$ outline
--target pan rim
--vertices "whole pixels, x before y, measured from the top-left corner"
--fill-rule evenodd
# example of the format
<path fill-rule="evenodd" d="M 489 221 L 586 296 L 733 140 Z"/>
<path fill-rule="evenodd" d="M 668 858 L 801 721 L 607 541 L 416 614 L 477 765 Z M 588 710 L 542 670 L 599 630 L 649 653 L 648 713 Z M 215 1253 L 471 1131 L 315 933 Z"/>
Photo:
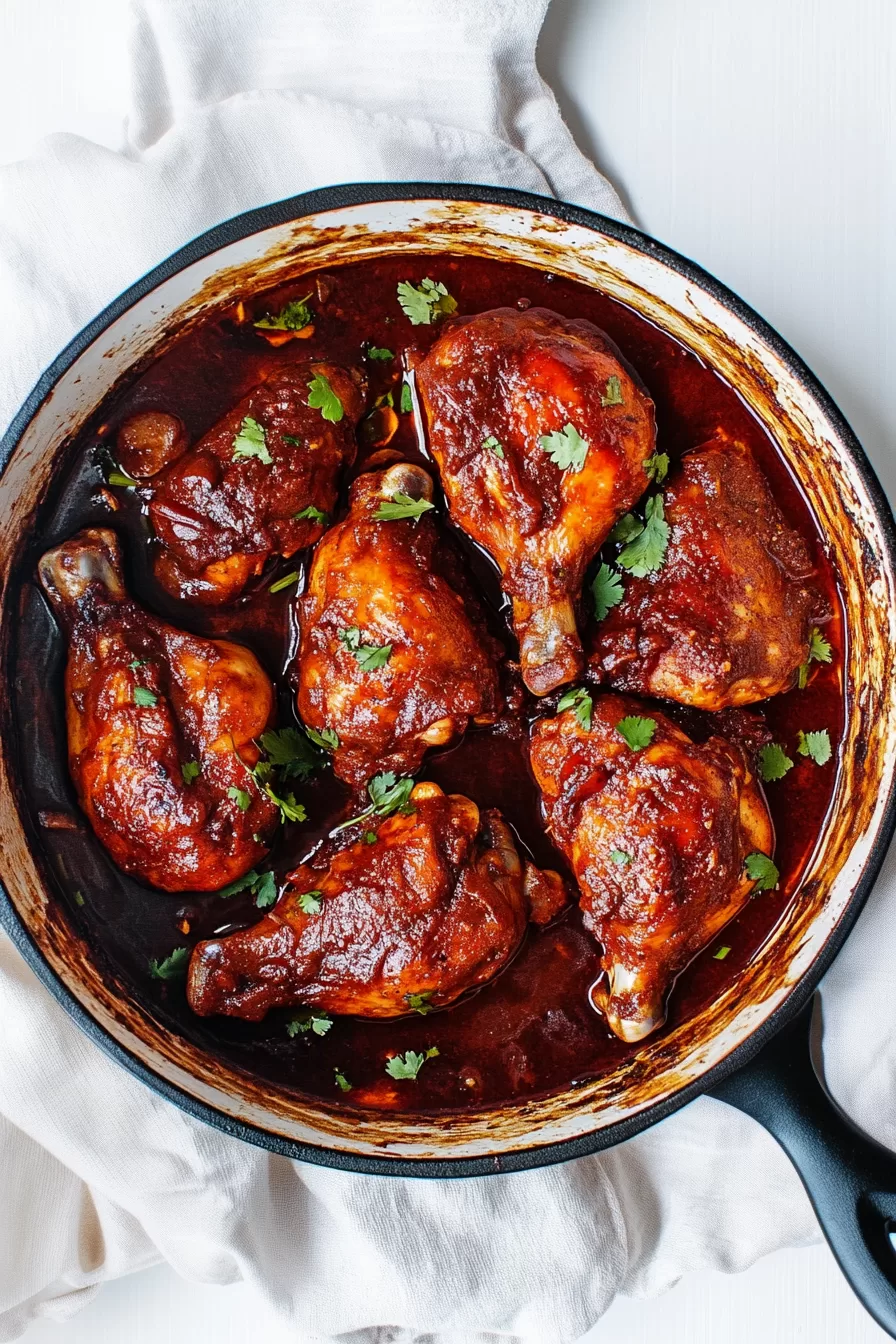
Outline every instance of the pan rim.
<path fill-rule="evenodd" d="M 505 206 L 545 215 L 617 239 L 698 285 L 747 326 L 767 345 L 832 424 L 870 499 L 891 567 L 896 568 L 896 522 L 877 475 L 845 417 L 797 353 L 757 312 L 702 267 L 632 226 L 581 207 L 522 191 L 457 183 L 357 183 L 318 189 L 247 211 L 209 229 L 167 257 L 119 295 L 74 337 L 42 374 L 0 440 L 0 473 L 2 477 L 23 434 L 63 375 L 98 336 L 142 298 L 191 264 L 255 233 L 312 215 L 366 204 L 439 201 Z M 747 1062 L 804 1007 L 847 937 L 878 876 L 896 827 L 896 780 L 890 787 L 864 867 L 833 929 L 811 963 L 780 1004 L 725 1057 L 683 1088 L 627 1117 L 584 1135 L 491 1156 L 429 1159 L 389 1156 L 378 1157 L 290 1139 L 235 1119 L 162 1078 L 117 1040 L 87 1011 L 42 954 L 7 893 L 0 883 L 0 923 L 38 978 L 90 1039 L 150 1088 L 190 1115 L 234 1137 L 290 1158 L 338 1169 L 378 1175 L 430 1178 L 467 1177 L 526 1170 L 600 1152 L 639 1133 L 706 1092 Z"/>

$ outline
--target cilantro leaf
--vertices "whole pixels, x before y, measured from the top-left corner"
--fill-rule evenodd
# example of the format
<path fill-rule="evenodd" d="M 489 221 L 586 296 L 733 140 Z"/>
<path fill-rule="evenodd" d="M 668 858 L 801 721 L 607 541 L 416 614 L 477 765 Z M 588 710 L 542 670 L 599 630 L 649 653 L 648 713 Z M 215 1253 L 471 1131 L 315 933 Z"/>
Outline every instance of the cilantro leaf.
<path fill-rule="evenodd" d="M 828 730 L 823 730 L 805 733 L 799 730 L 797 750 L 799 754 L 812 760 L 819 766 L 826 764 L 831 758 L 832 749 Z"/>
<path fill-rule="evenodd" d="M 760 777 L 763 782 L 771 782 L 779 780 L 784 777 L 793 766 L 793 762 L 786 754 L 781 746 L 775 742 L 761 747 L 758 758 L 758 766 Z"/>
<path fill-rule="evenodd" d="M 263 426 L 250 416 L 245 416 L 239 430 L 233 441 L 233 458 L 256 458 L 265 465 L 273 465 L 273 459 L 266 445 L 266 432 Z"/>
<path fill-rule="evenodd" d="M 609 856 L 611 861 L 618 866 L 622 867 L 630 865 L 633 861 L 632 855 L 619 849 L 614 849 Z"/>
<path fill-rule="evenodd" d="M 612 542 L 622 543 L 627 542 L 640 535 L 644 529 L 644 524 L 633 513 L 629 512 L 622 516 L 611 531 L 608 538 Z"/>
<path fill-rule="evenodd" d="M 624 594 L 621 576 L 606 563 L 602 563 L 592 583 L 591 587 L 595 616 L 598 621 L 603 620 L 611 609 L 622 602 Z"/>
<path fill-rule="evenodd" d="M 727 946 L 723 946 L 716 951 L 713 955 L 713 958 L 717 960 L 724 960 L 729 955 L 731 948 Z"/>
<path fill-rule="evenodd" d="M 292 726 L 278 730 L 270 730 L 262 734 L 258 741 L 270 763 L 279 771 L 282 778 L 298 778 L 306 781 L 325 762 L 319 750 L 315 750 L 315 745 L 308 729 L 304 734 Z"/>
<path fill-rule="evenodd" d="M 425 499 L 415 500 L 403 492 L 396 492 L 392 497 L 392 501 L 383 501 L 374 513 L 373 518 L 378 521 L 390 521 L 408 518 L 418 518 L 424 513 L 434 508 L 433 503 Z"/>
<path fill-rule="evenodd" d="M 272 785 L 268 782 L 261 782 L 261 788 L 268 798 L 280 809 L 281 823 L 292 822 L 304 822 L 307 818 L 307 814 L 303 805 L 297 802 L 293 791 L 283 794 L 278 794 Z"/>
<path fill-rule="evenodd" d="M 369 830 L 364 833 L 363 839 L 368 845 L 377 843 L 378 837 L 376 831 Z"/>
<path fill-rule="evenodd" d="M 294 520 L 300 521 L 306 519 L 325 525 L 328 520 L 328 514 L 312 505 L 310 505 L 293 515 Z"/>
<path fill-rule="evenodd" d="M 285 590 L 298 582 L 300 576 L 298 571 L 292 571 L 287 574 L 276 581 L 269 586 L 269 593 L 276 594 Z"/>
<path fill-rule="evenodd" d="M 558 714 L 568 709 L 573 709 L 576 720 L 585 730 L 590 730 L 592 718 L 593 698 L 586 688 L 578 688 L 567 691 L 558 702 L 557 708 Z"/>
<path fill-rule="evenodd" d="M 407 1051 L 404 1056 L 398 1055 L 392 1057 L 386 1062 L 385 1070 L 389 1076 L 397 1080 L 416 1080 L 422 1066 L 428 1059 L 438 1056 L 439 1052 L 437 1047 L 431 1047 L 424 1053 L 416 1052 L 411 1050 Z"/>
<path fill-rule="evenodd" d="M 293 1038 L 300 1033 L 306 1034 L 310 1032 L 322 1037 L 329 1031 L 334 1023 L 328 1014 L 310 1012 L 302 1016 L 294 1018 L 287 1023 L 286 1030 L 288 1035 Z"/>
<path fill-rule="evenodd" d="M 664 562 L 670 534 L 669 524 L 665 521 L 662 496 L 656 495 L 647 501 L 645 526 L 623 548 L 617 558 L 617 563 L 636 577 L 642 577 L 661 568 Z"/>
<path fill-rule="evenodd" d="M 186 786 L 190 784 L 201 774 L 201 767 L 199 762 L 195 761 L 191 761 L 182 763 L 181 768 L 182 778 Z"/>
<path fill-rule="evenodd" d="M 391 656 L 392 650 L 392 643 L 381 646 L 361 644 L 360 630 L 356 627 L 350 627 L 340 632 L 340 638 L 345 648 L 352 653 L 362 671 L 369 672 L 377 670 L 386 664 Z"/>
<path fill-rule="evenodd" d="M 310 916 L 317 915 L 321 912 L 322 906 L 322 891 L 315 889 L 310 891 L 297 895 L 296 900 L 303 913 Z"/>
<path fill-rule="evenodd" d="M 418 994 L 410 993 L 406 994 L 405 998 L 410 1008 L 421 1015 L 426 1015 L 433 1009 L 430 1001 L 434 991 L 425 991 Z"/>
<path fill-rule="evenodd" d="M 136 672 L 139 668 L 147 665 L 149 660 L 145 659 L 135 659 L 128 664 L 129 669 Z"/>
<path fill-rule="evenodd" d="M 335 1068 L 335 1082 L 342 1092 L 346 1093 L 352 1090 L 352 1085 L 347 1079 L 342 1072 Z"/>
<path fill-rule="evenodd" d="M 810 632 L 809 642 L 808 661 L 816 661 L 830 663 L 832 658 L 832 646 L 814 626 Z"/>
<path fill-rule="evenodd" d="M 161 960 L 153 959 L 149 960 L 149 968 L 151 976 L 156 979 L 164 981 L 173 980 L 185 976 L 191 954 L 189 948 L 180 947 L 173 950 L 168 956 Z"/>
<path fill-rule="evenodd" d="M 314 315 L 308 304 L 310 293 L 303 299 L 291 300 L 284 305 L 276 315 L 267 314 L 261 319 L 253 323 L 254 327 L 265 330 L 298 331 L 303 329 L 313 321 Z"/>
<path fill-rule="evenodd" d="M 106 477 L 107 483 L 117 487 L 128 488 L 132 488 L 140 485 L 140 481 L 131 476 L 127 473 L 115 462 L 111 460 L 109 470 Z"/>
<path fill-rule="evenodd" d="M 229 898 L 246 890 L 252 888 L 254 884 L 260 881 L 260 875 L 253 869 L 218 891 L 216 895 L 222 898 Z"/>
<path fill-rule="evenodd" d="M 139 707 L 154 707 L 158 702 L 158 696 L 151 690 L 142 686 L 134 687 L 133 697 L 134 703 Z"/>
<path fill-rule="evenodd" d="M 615 727 L 631 750 L 636 751 L 646 748 L 652 740 L 657 726 L 655 719 L 638 716 L 628 716 L 618 722 Z"/>
<path fill-rule="evenodd" d="M 642 463 L 643 467 L 649 478 L 659 486 L 664 482 L 668 473 L 670 462 L 668 454 L 662 453 L 655 453 Z"/>
<path fill-rule="evenodd" d="M 340 744 L 337 733 L 332 728 L 324 728 L 319 731 L 307 725 L 305 727 L 305 733 L 313 743 L 326 751 L 332 752 L 338 749 Z"/>
<path fill-rule="evenodd" d="M 365 352 L 365 357 L 370 360 L 386 362 L 395 358 L 394 353 L 387 348 L 370 345 Z"/>
<path fill-rule="evenodd" d="M 747 877 L 755 882 L 755 892 L 774 889 L 777 885 L 779 880 L 779 871 L 769 856 L 757 851 L 746 856 L 745 867 Z"/>
<path fill-rule="evenodd" d="M 497 457 L 502 460 L 506 459 L 503 446 L 498 438 L 493 435 L 489 435 L 483 441 L 481 446 L 483 450 L 491 451 Z"/>
<path fill-rule="evenodd" d="M 621 405 L 624 401 L 620 379 L 617 375 L 611 375 L 608 379 L 604 393 L 601 396 L 601 406 L 605 407 L 613 405 Z"/>
<path fill-rule="evenodd" d="M 538 444 L 548 453 L 553 463 L 563 470 L 582 471 L 590 441 L 583 439 L 571 423 L 567 423 L 563 429 L 538 437 Z"/>
<path fill-rule="evenodd" d="M 368 794 L 371 800 L 371 806 L 358 815 L 349 819 L 335 827 L 331 834 L 335 834 L 349 826 L 362 822 L 373 816 L 384 817 L 398 811 L 408 814 L 415 810 L 410 801 L 410 795 L 414 786 L 414 780 L 410 777 L 397 778 L 393 771 L 387 771 L 374 776 L 368 784 Z"/>
<path fill-rule="evenodd" d="M 411 413 L 413 409 L 413 402 L 410 384 L 405 380 L 401 384 L 400 404 L 400 409 L 402 413 Z"/>
<path fill-rule="evenodd" d="M 252 886 L 256 907 L 262 910 L 269 908 L 275 904 L 277 899 L 277 893 L 276 880 L 272 871 L 268 871 L 260 876 Z"/>
<path fill-rule="evenodd" d="M 457 303 L 450 295 L 443 283 L 425 277 L 417 287 L 409 282 L 399 282 L 397 286 L 398 301 L 403 311 L 413 325 L 429 325 L 440 316 L 450 315 L 457 310 Z"/>
<path fill-rule="evenodd" d="M 251 805 L 251 797 L 249 793 L 236 786 L 232 786 L 228 788 L 228 796 L 237 803 L 238 808 L 244 812 L 248 811 Z"/>
<path fill-rule="evenodd" d="M 301 447 L 304 446 L 304 440 L 296 436 L 283 433 L 281 436 L 284 442 L 293 446 Z"/>
<path fill-rule="evenodd" d="M 324 420 L 335 424 L 343 419 L 344 408 L 340 399 L 333 389 L 328 378 L 321 374 L 316 374 L 307 384 L 309 389 L 308 406 L 314 409 L 319 409 Z"/>

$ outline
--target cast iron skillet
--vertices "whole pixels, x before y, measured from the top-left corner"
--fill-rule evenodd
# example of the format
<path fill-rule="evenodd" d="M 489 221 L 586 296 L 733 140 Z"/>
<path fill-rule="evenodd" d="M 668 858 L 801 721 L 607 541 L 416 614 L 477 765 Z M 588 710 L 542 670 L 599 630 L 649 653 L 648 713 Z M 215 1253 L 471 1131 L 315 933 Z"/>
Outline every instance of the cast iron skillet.
<path fill-rule="evenodd" d="M 814 990 L 848 934 L 878 874 L 896 824 L 896 804 L 891 771 L 880 766 L 872 783 L 886 789 L 868 825 L 870 836 L 851 879 L 850 893 L 808 966 L 788 982 L 790 989 L 728 1052 L 673 1091 L 595 1129 L 561 1141 L 512 1145 L 503 1151 L 451 1158 L 450 1137 L 438 1157 L 382 1156 L 296 1140 L 218 1108 L 208 1090 L 188 1089 L 182 1057 L 164 1076 L 122 1042 L 113 1017 L 84 1007 L 90 999 L 58 956 L 65 934 L 42 864 L 35 860 L 24 880 L 20 872 L 30 833 L 19 825 L 16 782 L 5 752 L 0 787 L 0 860 L 5 886 L 0 889 L 0 921 L 38 976 L 81 1027 L 98 1044 L 145 1083 L 189 1113 L 233 1135 L 291 1157 L 355 1171 L 396 1176 L 459 1177 L 512 1171 L 566 1160 L 604 1149 L 643 1130 L 701 1093 L 709 1093 L 753 1116 L 775 1136 L 795 1164 L 837 1259 L 855 1291 L 879 1324 L 896 1339 L 896 1257 L 890 1235 L 896 1228 L 896 1157 L 858 1131 L 830 1098 L 812 1063 L 809 1038 Z M 888 503 L 859 444 L 833 403 L 792 350 L 746 305 L 698 267 L 626 225 L 565 204 L 523 193 L 489 188 L 418 183 L 353 185 L 309 193 L 239 216 L 195 240 L 151 272 L 94 319 L 45 372 L 0 443 L 0 486 L 8 506 L 26 489 L 16 461 L 36 452 L 28 432 L 59 390 L 60 381 L 136 303 L 198 262 L 264 231 L 329 212 L 404 203 L 442 205 L 458 229 L 475 214 L 512 220 L 538 218 L 540 228 L 575 239 L 584 229 L 610 243 L 606 284 L 611 285 L 613 245 L 661 266 L 679 282 L 709 296 L 739 325 L 769 349 L 829 426 L 859 483 L 878 539 L 878 553 L 866 556 L 868 585 L 884 583 L 886 603 L 893 609 L 896 531 Z M 893 713 L 892 694 L 885 690 L 876 711 L 887 718 Z M 208 302 L 227 294 L 227 280 L 209 288 Z M 2 556 L 4 585 L 17 541 Z M 56 458 L 66 439 L 64 423 L 51 450 Z M 8 701 L 0 707 L 7 742 L 10 728 Z M 228 273 L 232 288 L 247 277 L 238 268 Z M 43 888 L 28 901 L 22 882 Z M 23 536 L 25 525 L 14 516 L 11 530 Z M 3 612 L 6 637 L 14 613 Z M 880 760 L 891 757 L 892 734 Z M 40 498 L 27 501 L 32 513 Z"/>

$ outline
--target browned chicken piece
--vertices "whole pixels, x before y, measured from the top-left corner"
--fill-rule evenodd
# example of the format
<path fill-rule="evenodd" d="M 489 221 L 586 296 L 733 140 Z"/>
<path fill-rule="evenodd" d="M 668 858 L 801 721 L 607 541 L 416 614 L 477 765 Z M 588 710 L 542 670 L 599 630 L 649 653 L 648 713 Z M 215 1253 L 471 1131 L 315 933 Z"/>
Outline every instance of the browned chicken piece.
<path fill-rule="evenodd" d="M 672 471 L 665 492 L 665 514 L 671 534 L 663 566 L 642 578 L 626 578 L 623 601 L 598 625 L 590 657 L 590 667 L 617 689 L 674 700 L 710 711 L 753 703 L 790 689 L 808 656 L 810 622 L 829 616 L 819 594 L 806 584 L 815 570 L 806 542 L 785 522 L 764 477 L 748 449 L 741 443 L 719 437 L 690 453 Z"/>
<path fill-rule="evenodd" d="M 307 362 L 281 368 L 247 395 L 187 452 L 187 437 L 178 419 L 161 411 L 141 412 L 125 421 L 118 433 L 118 452 L 123 468 L 139 479 L 148 478 L 149 515 L 158 543 L 155 566 L 158 579 L 173 596 L 210 605 L 232 602 L 273 556 L 287 557 L 319 540 L 336 500 L 340 470 L 355 458 L 354 428 L 363 410 L 363 386 L 360 374 L 331 364 Z"/>
<path fill-rule="evenodd" d="M 196 945 L 188 976 L 188 1002 L 198 1015 L 223 1014 L 256 1021 L 276 1006 L 308 1005 L 335 1013 L 377 1018 L 400 1016 L 420 1007 L 442 1007 L 493 978 L 510 960 L 523 938 L 527 919 L 526 881 L 512 835 L 497 811 L 483 812 L 463 795 L 445 795 L 437 785 L 425 781 L 412 790 L 409 810 L 379 822 L 374 844 L 360 836 L 325 863 L 310 861 L 292 873 L 276 906 L 255 927 Z"/>
<path fill-rule="evenodd" d="M 406 775 L 417 770 L 428 747 L 443 745 L 465 731 L 469 723 L 494 722 L 501 705 L 496 664 L 502 650 L 451 584 L 451 561 L 431 512 L 419 517 L 377 521 L 377 512 L 397 494 L 430 502 L 434 487 L 426 470 L 401 462 L 384 471 L 362 475 L 352 484 L 349 515 L 326 534 L 314 553 L 306 595 L 301 599 L 298 705 L 302 720 L 315 730 L 336 732 L 339 743 L 332 756 L 336 774 L 356 786 L 382 770 Z"/>
<path fill-rule="evenodd" d="M 229 641 L 201 639 L 162 622 L 129 598 L 124 586 L 119 545 L 113 532 L 89 528 L 41 558 L 40 581 L 69 640 L 65 685 L 70 769 L 80 803 L 101 843 L 122 869 L 163 890 L 215 890 L 242 876 L 264 855 L 278 815 L 275 805 L 259 791 L 249 771 L 260 758 L 254 740 L 268 728 L 274 706 L 272 685 L 251 651 Z"/>
<path fill-rule="evenodd" d="M 569 861 L 578 883 L 585 924 L 604 946 L 603 977 L 594 994 L 613 1032 L 627 1043 L 640 1041 L 665 1021 L 665 999 L 677 975 L 746 903 L 756 885 L 745 869 L 746 857 L 756 852 L 771 856 L 774 837 L 767 806 L 741 748 L 717 735 L 698 745 L 656 710 L 647 715 L 638 701 L 610 693 L 595 699 L 588 728 L 572 709 L 534 724 L 531 748 L 532 766 L 542 793 L 549 831 Z M 632 749 L 618 725 L 636 717 L 645 747 Z"/>
<path fill-rule="evenodd" d="M 505 308 L 450 322 L 416 370 L 416 382 L 427 418 L 429 446 L 437 462 L 453 519 L 491 554 L 502 572 L 504 589 L 511 598 L 524 682 L 535 695 L 543 695 L 580 674 L 584 662 L 574 609 L 588 563 L 619 518 L 643 492 L 649 482 L 643 464 L 654 452 L 654 406 L 607 336 L 588 321 L 569 319 L 545 309 L 518 310 Z"/>

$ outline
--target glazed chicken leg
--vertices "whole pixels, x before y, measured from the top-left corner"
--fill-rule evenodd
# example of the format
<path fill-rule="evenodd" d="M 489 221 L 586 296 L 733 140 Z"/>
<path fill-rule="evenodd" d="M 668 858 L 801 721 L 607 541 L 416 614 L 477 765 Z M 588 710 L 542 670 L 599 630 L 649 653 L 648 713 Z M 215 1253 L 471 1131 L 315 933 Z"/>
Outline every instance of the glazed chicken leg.
<path fill-rule="evenodd" d="M 162 622 L 131 600 L 125 592 L 118 541 L 111 531 L 89 528 L 41 558 L 40 581 L 69 639 L 65 686 L 70 770 L 81 806 L 100 840 L 120 868 L 163 890 L 215 890 L 242 876 L 266 852 L 278 810 L 258 788 L 249 772 L 260 757 L 254 741 L 269 726 L 273 708 L 273 687 L 253 654 L 234 642 L 198 638 Z"/>
<path fill-rule="evenodd" d="M 336 1013 L 383 1019 L 406 1014 L 418 1006 L 442 1007 L 494 977 L 510 959 L 523 937 L 528 913 L 526 877 L 510 831 L 497 811 L 481 812 L 468 797 L 445 794 L 433 783 L 420 783 L 410 794 L 411 811 L 380 822 L 374 844 L 361 837 L 337 853 L 326 866 L 308 862 L 293 872 L 276 906 L 255 927 L 196 945 L 191 961 L 188 982 L 189 1005 L 200 1015 L 225 1014 L 256 1021 L 275 1006 L 310 1005 Z M 557 874 L 538 874 L 560 886 Z"/>
<path fill-rule="evenodd" d="M 605 335 L 587 321 L 568 319 L 545 309 L 518 310 L 506 308 L 451 322 L 416 369 L 416 380 L 426 414 L 430 449 L 438 464 L 452 516 L 496 560 L 512 603 L 524 681 L 532 692 L 540 696 L 578 675 L 584 663 L 574 610 L 586 566 L 621 515 L 640 497 L 649 482 L 644 466 L 654 447 L 653 405 Z"/>
<path fill-rule="evenodd" d="M 358 373 L 325 363 L 305 363 L 280 369 L 251 392 L 188 451 L 184 428 L 176 418 L 158 411 L 139 413 L 123 423 L 118 436 L 118 453 L 123 468 L 138 478 L 148 478 L 149 516 L 159 543 L 155 571 L 162 585 L 176 597 L 208 604 L 231 602 L 272 556 L 288 556 L 318 540 L 335 503 L 340 469 L 355 458 L 354 428 L 363 408 L 363 383 Z"/>
<path fill-rule="evenodd" d="M 500 648 L 476 622 L 444 572 L 449 560 L 432 515 L 377 521 L 377 512 L 397 494 L 429 502 L 434 491 L 429 475 L 420 467 L 400 463 L 383 472 L 363 475 L 352 485 L 349 516 L 328 532 L 315 551 L 306 594 L 300 603 L 299 710 L 304 722 L 318 731 L 336 732 L 339 744 L 332 757 L 336 773 L 351 784 L 362 784 L 380 770 L 411 774 L 420 766 L 426 747 L 444 744 L 465 730 L 469 722 L 491 722 L 497 717 L 500 702 L 496 664 Z"/>
<path fill-rule="evenodd" d="M 594 995 L 615 1035 L 628 1042 L 640 1041 L 664 1022 L 666 994 L 683 968 L 746 903 L 755 885 L 744 866 L 751 853 L 771 855 L 774 838 L 767 806 L 740 747 L 718 736 L 698 745 L 655 710 L 647 719 L 638 701 L 610 694 L 594 700 L 590 728 L 571 710 L 535 723 L 530 760 L 542 793 L 549 831 L 569 860 L 578 883 L 585 922 L 603 945 L 605 978 Z M 619 726 L 639 735 L 645 746 L 632 748 Z"/>
<path fill-rule="evenodd" d="M 814 569 L 806 542 L 785 522 L 764 477 L 746 446 L 720 436 L 685 456 L 671 474 L 663 495 L 670 537 L 663 567 L 642 578 L 626 577 L 624 598 L 597 627 L 590 659 L 591 667 L 619 690 L 666 698 L 712 711 L 752 703 L 790 689 L 809 654 L 809 622 L 828 616 L 819 594 L 806 584 Z"/>

